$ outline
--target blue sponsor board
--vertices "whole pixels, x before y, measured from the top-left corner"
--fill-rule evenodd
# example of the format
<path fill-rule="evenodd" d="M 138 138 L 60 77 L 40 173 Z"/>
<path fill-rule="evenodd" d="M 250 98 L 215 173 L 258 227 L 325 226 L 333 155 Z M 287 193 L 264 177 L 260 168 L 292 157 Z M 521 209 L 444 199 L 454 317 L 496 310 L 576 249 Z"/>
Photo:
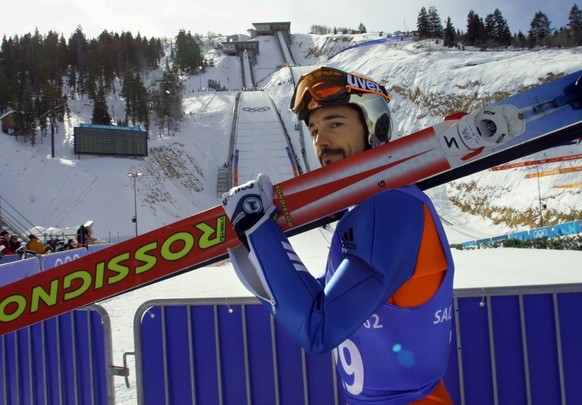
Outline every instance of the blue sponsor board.
<path fill-rule="evenodd" d="M 500 242 L 504 240 L 513 239 L 524 241 L 527 240 L 545 238 L 552 238 L 577 234 L 582 233 L 582 221 L 575 221 L 567 223 L 524 231 L 504 235 L 465 242 L 461 245 L 465 248 L 474 247 L 483 244 L 488 244 Z"/>

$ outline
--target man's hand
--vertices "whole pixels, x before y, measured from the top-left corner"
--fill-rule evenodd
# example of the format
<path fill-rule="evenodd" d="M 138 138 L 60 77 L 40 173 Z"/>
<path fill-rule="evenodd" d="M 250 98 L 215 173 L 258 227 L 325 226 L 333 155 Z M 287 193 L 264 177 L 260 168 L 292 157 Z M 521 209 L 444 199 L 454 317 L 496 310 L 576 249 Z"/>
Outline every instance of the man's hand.
<path fill-rule="evenodd" d="M 273 200 L 272 185 L 269 177 L 260 173 L 256 180 L 252 180 L 242 185 L 233 188 L 222 196 L 222 204 L 226 213 L 230 220 L 240 240 L 248 247 L 248 243 L 244 232 L 253 227 L 261 218 L 272 213 Z"/>

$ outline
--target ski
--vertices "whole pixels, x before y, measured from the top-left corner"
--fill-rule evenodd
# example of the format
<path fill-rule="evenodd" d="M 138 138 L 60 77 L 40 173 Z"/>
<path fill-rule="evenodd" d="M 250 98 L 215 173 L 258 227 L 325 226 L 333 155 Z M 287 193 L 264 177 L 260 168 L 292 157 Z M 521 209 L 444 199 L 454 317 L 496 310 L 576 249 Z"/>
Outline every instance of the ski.
<path fill-rule="evenodd" d="M 343 210 L 385 189 L 414 183 L 425 189 L 579 138 L 582 128 L 582 84 L 580 71 L 541 85 L 470 113 L 452 114 L 440 123 L 355 156 L 274 185 L 274 202 L 279 209 L 278 222 L 288 234 L 296 234 L 337 218 Z M 47 271 L 26 278 L 0 288 L 0 334 L 4 334 L 72 310 L 226 258 L 228 248 L 240 244 L 220 205 L 210 209 Z"/>

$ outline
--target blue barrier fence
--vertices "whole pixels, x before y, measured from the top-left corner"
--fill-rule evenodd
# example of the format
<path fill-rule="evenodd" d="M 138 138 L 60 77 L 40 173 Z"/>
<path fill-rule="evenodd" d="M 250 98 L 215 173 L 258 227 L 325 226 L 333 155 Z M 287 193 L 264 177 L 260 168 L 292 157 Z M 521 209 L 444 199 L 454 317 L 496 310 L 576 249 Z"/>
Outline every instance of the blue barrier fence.
<path fill-rule="evenodd" d="M 363 42 L 347 47 L 332 55 L 328 57 L 328 61 L 332 59 L 339 54 L 348 50 L 363 47 L 384 43 L 392 42 L 397 41 L 401 41 L 411 38 L 407 35 L 403 34 L 402 35 L 398 35 L 390 37 L 385 37 L 367 41 Z"/>
<path fill-rule="evenodd" d="M 40 260 L 36 257 L 30 257 L 30 258 L 8 262 L 4 264 L 0 265 L 0 287 L 25 278 L 40 272 Z"/>
<path fill-rule="evenodd" d="M 134 323 L 138 404 L 346 404 L 331 355 L 308 355 L 282 330 L 268 313 L 254 298 L 238 299 L 157 300 L 144 303 L 136 313 Z M 445 383 L 455 403 L 475 405 L 533 403 L 575 403 L 582 395 L 582 347 L 579 342 L 582 337 L 582 284 L 461 290 L 455 290 L 455 326 Z"/>
<path fill-rule="evenodd" d="M 211 300 L 157 300 L 144 303 L 136 313 L 134 325 L 136 356 L 136 373 L 139 404 L 274 404 L 345 404 L 331 354 L 319 355 L 309 355 L 280 327 L 263 307 L 254 298 L 236 299 L 236 304 L 225 304 L 225 299 Z"/>
<path fill-rule="evenodd" d="M 0 265 L 15 261 L 23 259 L 22 258 L 22 256 L 17 254 L 6 254 L 1 257 L 0 258 Z"/>
<path fill-rule="evenodd" d="M 97 306 L 91 306 L 86 308 L 73 311 L 17 331 L 0 336 L 0 403 L 5 404 L 30 405 L 44 404 L 75 405 L 81 404 L 114 405 L 113 370 L 111 355 L 111 334 L 108 316 L 102 308 Z"/>
<path fill-rule="evenodd" d="M 565 285 L 455 290 L 455 313 L 456 333 L 454 337 L 454 344 L 457 350 L 452 350 L 446 382 L 456 404 L 555 404 L 578 403 L 582 393 L 582 349 L 580 342 L 582 335 L 582 284 Z"/>
<path fill-rule="evenodd" d="M 511 239 L 522 240 L 527 240 L 543 238 L 554 238 L 563 236 L 574 235 L 582 233 L 582 221 L 573 221 L 567 223 L 539 228 L 503 235 L 471 241 L 464 242 L 461 246 L 465 248 L 474 247 L 483 244 L 490 244 Z"/>
<path fill-rule="evenodd" d="M 30 405 L 43 404 L 76 405 L 82 404 L 101 405 L 113 405 L 115 396 L 113 382 L 113 377 L 116 373 L 112 363 L 111 330 L 108 316 L 104 308 L 95 305 L 76 310 L 13 332 L 0 336 L 0 404 Z M 87 248 L 80 248 L 49 254 L 39 255 L 19 260 L 4 262 L 0 266 L 0 287 L 79 258 L 88 254 Z"/>

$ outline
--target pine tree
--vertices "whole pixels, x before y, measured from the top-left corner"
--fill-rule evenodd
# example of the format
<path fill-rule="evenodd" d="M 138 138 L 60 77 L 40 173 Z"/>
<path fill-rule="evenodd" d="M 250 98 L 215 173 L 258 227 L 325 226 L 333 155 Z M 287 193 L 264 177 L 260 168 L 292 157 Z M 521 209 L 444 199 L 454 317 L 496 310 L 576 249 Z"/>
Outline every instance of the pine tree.
<path fill-rule="evenodd" d="M 103 87 L 99 87 L 96 93 L 94 100 L 93 106 L 92 123 L 94 124 L 107 125 L 111 125 L 112 119 L 109 113 L 106 99 L 105 95 L 105 91 Z"/>
<path fill-rule="evenodd" d="M 501 11 L 498 9 L 496 9 L 493 14 L 489 14 L 486 18 L 484 26 L 487 40 L 494 46 L 499 47 L 506 47 L 511 45 L 511 34 L 506 21 L 503 17 Z"/>
<path fill-rule="evenodd" d="M 488 14 L 485 19 L 484 22 L 485 37 L 487 42 L 493 42 L 495 36 L 494 29 L 494 21 L 493 16 L 492 14 Z"/>
<path fill-rule="evenodd" d="M 0 91 L 0 112 L 3 112 L 9 109 L 10 94 L 5 91 Z M 9 80 L 6 75 L 3 67 L 2 60 L 0 60 L 0 88 L 5 89 L 9 88 Z"/>
<path fill-rule="evenodd" d="M 484 24 L 482 20 L 477 13 L 476 14 L 472 9 L 467 16 L 467 30 L 466 39 L 467 45 L 472 46 L 480 46 L 483 40 L 484 28 Z"/>
<path fill-rule="evenodd" d="M 16 115 L 16 124 L 17 128 L 22 128 L 20 133 L 30 140 L 32 146 L 36 145 L 36 117 L 38 116 L 35 110 L 35 106 L 33 100 L 33 95 L 32 86 L 28 78 L 24 78 L 22 93 L 15 104 L 18 106 Z"/>
<path fill-rule="evenodd" d="M 113 36 L 108 31 L 104 30 L 93 45 L 94 51 L 99 59 L 99 63 L 103 82 L 104 90 L 108 92 L 113 90 L 116 77 L 116 58 L 117 56 L 115 40 Z"/>
<path fill-rule="evenodd" d="M 70 65 L 75 68 L 77 76 L 75 80 L 78 91 L 85 92 L 85 84 L 88 78 L 87 64 L 87 58 L 89 50 L 89 44 L 80 26 L 79 26 L 70 38 L 68 43 L 70 55 Z"/>
<path fill-rule="evenodd" d="M 535 13 L 534 17 L 531 22 L 530 26 L 530 30 L 528 32 L 528 39 L 530 47 L 543 46 L 547 44 L 552 32 L 551 26 L 551 22 L 545 13 L 539 11 Z"/>
<path fill-rule="evenodd" d="M 138 123 L 142 124 L 147 132 L 149 132 L 150 125 L 149 114 L 149 95 L 147 90 L 143 84 L 138 88 L 136 96 L 136 119 Z"/>
<path fill-rule="evenodd" d="M 431 34 L 429 22 L 428 15 L 426 8 L 422 7 L 417 18 L 417 30 L 419 38 L 422 39 L 429 38 Z"/>
<path fill-rule="evenodd" d="M 451 21 L 450 17 L 448 17 L 446 23 L 446 25 L 444 33 L 444 38 L 443 45 L 446 47 L 454 47 L 455 45 L 455 30 Z"/>
<path fill-rule="evenodd" d="M 126 99 L 126 115 L 125 120 L 128 124 L 130 120 L 135 126 L 143 122 L 149 129 L 148 104 L 148 95 L 147 90 L 144 85 L 139 72 L 133 73 L 133 69 L 129 69 L 125 72 L 121 94 Z"/>
<path fill-rule="evenodd" d="M 515 33 L 512 43 L 513 41 L 513 46 L 520 48 L 522 48 L 526 47 L 527 43 L 527 39 L 525 35 L 521 32 L 523 31 L 519 31 L 516 35 Z"/>
<path fill-rule="evenodd" d="M 58 58 L 60 66 L 62 71 L 66 73 L 70 65 L 70 61 L 69 59 L 70 55 L 68 46 L 66 41 L 64 37 L 61 35 L 59 39 L 58 50 Z"/>
<path fill-rule="evenodd" d="M 174 114 L 175 116 L 176 107 L 175 103 L 179 100 L 181 104 L 181 96 L 176 98 L 178 78 L 177 72 L 172 68 L 167 65 L 163 74 L 162 81 L 160 82 L 158 91 L 154 93 L 153 97 L 155 116 L 157 120 L 157 126 L 161 134 L 166 126 L 169 134 Z M 180 106 L 180 113 L 181 111 L 181 105 Z"/>
<path fill-rule="evenodd" d="M 35 98 L 35 102 L 36 116 L 39 117 L 39 125 L 44 134 L 49 129 L 50 125 L 54 125 L 58 121 L 62 122 L 64 117 L 66 102 L 67 101 L 66 96 L 62 95 L 62 85 L 59 80 L 51 79 L 42 83 L 39 96 Z"/>
<path fill-rule="evenodd" d="M 437 7 L 431 6 L 428 11 L 428 17 L 430 36 L 433 38 L 443 38 L 443 28 L 441 20 L 436 8 Z"/>
<path fill-rule="evenodd" d="M 511 45 L 511 32 L 505 20 L 503 18 L 503 23 L 500 28 L 498 37 L 499 45 L 502 46 L 507 47 Z"/>
<path fill-rule="evenodd" d="M 196 72 L 203 63 L 203 59 L 201 53 L 199 45 L 189 31 L 187 34 L 184 30 L 180 30 L 178 35 L 176 38 L 176 46 L 175 63 L 178 68 L 186 72 Z"/>
<path fill-rule="evenodd" d="M 582 11 L 578 8 L 577 4 L 574 4 L 569 13 L 569 21 L 568 25 L 570 29 L 573 41 L 573 45 L 577 46 L 582 44 Z"/>

